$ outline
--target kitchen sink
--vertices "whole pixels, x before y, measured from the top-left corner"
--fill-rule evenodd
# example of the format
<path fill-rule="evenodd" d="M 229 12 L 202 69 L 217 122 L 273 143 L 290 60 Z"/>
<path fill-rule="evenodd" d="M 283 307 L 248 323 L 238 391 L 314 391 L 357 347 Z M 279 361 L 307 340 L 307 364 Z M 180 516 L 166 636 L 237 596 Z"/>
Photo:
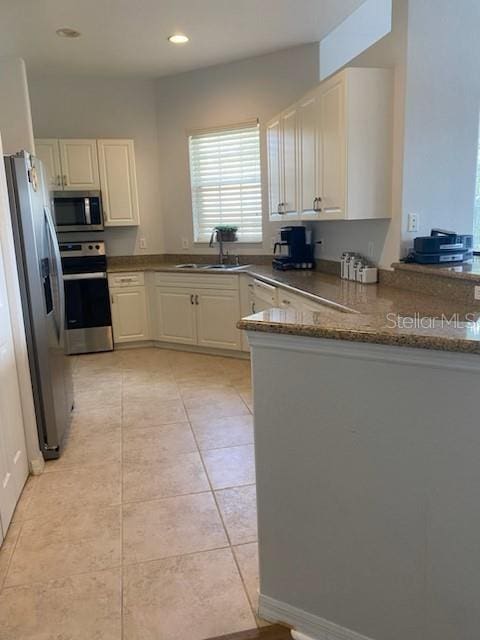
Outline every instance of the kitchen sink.
<path fill-rule="evenodd" d="M 204 268 L 207 266 L 204 264 L 186 263 L 188 264 L 182 264 L 176 265 L 175 269 L 197 269 Z"/>
<path fill-rule="evenodd" d="M 206 269 L 219 270 L 237 270 L 250 265 L 246 265 L 224 264 L 215 264 L 213 265 L 207 265 Z"/>
<path fill-rule="evenodd" d="M 212 264 L 190 263 L 182 264 L 176 265 L 176 269 L 189 270 L 226 270 L 231 271 L 241 269 L 249 265 L 223 264 Z"/>

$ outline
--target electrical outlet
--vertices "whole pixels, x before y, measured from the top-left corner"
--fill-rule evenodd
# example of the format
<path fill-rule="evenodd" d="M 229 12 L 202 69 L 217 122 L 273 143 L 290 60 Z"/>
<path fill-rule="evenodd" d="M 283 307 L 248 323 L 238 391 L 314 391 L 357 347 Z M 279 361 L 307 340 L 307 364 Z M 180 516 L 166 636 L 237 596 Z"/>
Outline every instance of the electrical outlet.
<path fill-rule="evenodd" d="M 183 236 L 181 241 L 182 245 L 183 250 L 184 249 L 188 249 L 189 247 L 189 243 L 188 238 L 184 237 Z"/>
<path fill-rule="evenodd" d="M 413 212 L 408 214 L 408 218 L 407 229 L 408 232 L 418 232 L 419 219 L 419 215 Z"/>
<path fill-rule="evenodd" d="M 475 300 L 480 300 L 480 286 L 475 286 L 474 290 L 474 294 Z"/>
<path fill-rule="evenodd" d="M 147 243 L 145 238 L 140 238 L 140 248 L 142 249 L 146 249 L 147 247 Z"/>
<path fill-rule="evenodd" d="M 367 251 L 368 257 L 373 259 L 374 257 L 374 243 L 375 242 L 372 241 L 368 242 Z"/>

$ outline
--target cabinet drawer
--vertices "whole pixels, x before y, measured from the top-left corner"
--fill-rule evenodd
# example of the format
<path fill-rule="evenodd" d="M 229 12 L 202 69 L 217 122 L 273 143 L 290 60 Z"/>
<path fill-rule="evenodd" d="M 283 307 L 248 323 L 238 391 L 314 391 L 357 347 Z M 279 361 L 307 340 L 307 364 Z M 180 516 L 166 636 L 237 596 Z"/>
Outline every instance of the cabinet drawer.
<path fill-rule="evenodd" d="M 238 290 L 238 275 L 232 275 L 202 274 L 180 273 L 164 272 L 162 273 L 155 273 L 154 282 L 155 286 L 170 287 L 181 287 L 199 289 L 232 290 Z"/>
<path fill-rule="evenodd" d="M 119 287 L 144 286 L 144 272 L 124 272 L 126 273 L 108 274 L 109 287 Z"/>

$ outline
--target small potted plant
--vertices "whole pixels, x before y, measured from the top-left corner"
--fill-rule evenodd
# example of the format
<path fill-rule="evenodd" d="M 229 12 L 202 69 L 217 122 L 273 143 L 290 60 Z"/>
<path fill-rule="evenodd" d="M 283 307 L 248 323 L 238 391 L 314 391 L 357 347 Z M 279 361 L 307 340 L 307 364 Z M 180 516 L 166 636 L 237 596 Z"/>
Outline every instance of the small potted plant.
<path fill-rule="evenodd" d="M 237 235 L 238 227 L 229 225 L 217 225 L 214 229 L 216 236 L 217 242 L 223 242 L 221 243 L 230 242 L 234 242 L 238 240 Z"/>

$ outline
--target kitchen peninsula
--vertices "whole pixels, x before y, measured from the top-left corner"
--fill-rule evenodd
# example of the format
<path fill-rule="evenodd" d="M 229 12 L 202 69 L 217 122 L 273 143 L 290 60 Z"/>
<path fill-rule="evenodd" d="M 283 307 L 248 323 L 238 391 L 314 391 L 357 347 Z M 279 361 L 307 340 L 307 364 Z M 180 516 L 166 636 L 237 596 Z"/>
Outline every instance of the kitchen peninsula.
<path fill-rule="evenodd" d="M 311 638 L 418 640 L 455 637 L 455 620 L 461 620 L 464 639 L 476 637 L 480 623 L 480 609 L 464 605 L 480 588 L 480 570 L 477 564 L 480 517 L 477 507 L 480 478 L 480 444 L 477 394 L 480 387 L 480 325 L 474 303 L 466 305 L 402 290 L 387 287 L 376 286 L 351 301 L 352 312 L 300 313 L 275 308 L 243 319 L 238 326 L 247 331 L 252 353 L 260 560 L 260 614 L 267 619 L 287 623 Z"/>

